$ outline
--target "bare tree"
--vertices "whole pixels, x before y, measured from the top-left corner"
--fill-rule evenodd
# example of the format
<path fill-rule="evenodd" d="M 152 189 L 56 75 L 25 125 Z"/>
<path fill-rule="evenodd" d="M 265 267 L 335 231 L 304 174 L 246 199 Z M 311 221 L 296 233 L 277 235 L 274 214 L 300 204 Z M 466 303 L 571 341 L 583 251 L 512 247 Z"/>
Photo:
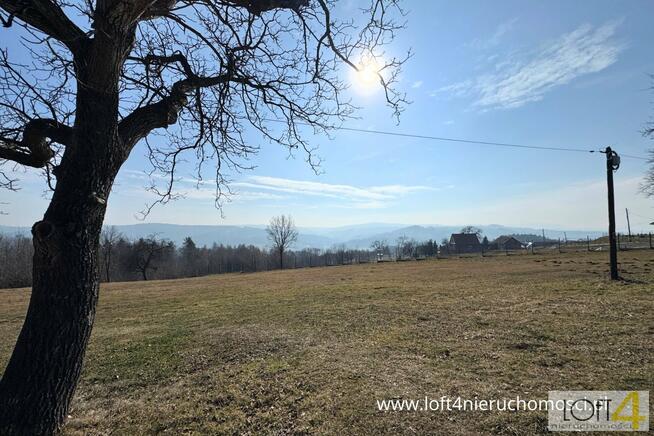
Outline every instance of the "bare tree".
<path fill-rule="evenodd" d="M 460 233 L 469 234 L 475 234 L 479 239 L 483 233 L 483 232 L 480 228 L 473 226 L 466 226 L 461 229 Z"/>
<path fill-rule="evenodd" d="M 166 251 L 174 252 L 174 247 L 171 242 L 157 239 L 156 235 L 152 235 L 145 238 L 141 238 L 134 243 L 133 258 L 128 261 L 135 270 L 140 273 L 144 281 L 148 281 L 148 271 L 156 271 L 160 268 L 157 263 L 163 258 Z"/>
<path fill-rule="evenodd" d="M 53 193 L 42 220 L 33 225 L 34 271 L 32 294 L 24 325 L 0 383 L 0 434 L 50 434 L 62 426 L 81 372 L 83 359 L 95 316 L 99 288 L 98 245 L 107 203 L 116 175 L 138 142 L 145 140 L 153 174 L 151 190 L 159 196 L 149 207 L 175 199 L 176 170 L 187 154 L 197 158 L 197 177 L 201 180 L 208 166 L 215 168 L 217 203 L 225 193 L 224 167 L 234 170 L 249 168 L 242 160 L 258 150 L 243 138 L 246 128 L 259 132 L 263 138 L 286 146 L 290 150 L 306 150 L 310 166 L 319 163 L 302 131 L 327 132 L 352 115 L 355 108 L 343 95 L 344 84 L 338 77 L 342 65 L 359 70 L 360 59 L 372 56 L 381 62 L 377 74 L 388 104 L 397 116 L 403 108 L 404 96 L 393 90 L 403 59 L 391 58 L 381 49 L 403 25 L 392 20 L 401 14 L 396 0 L 370 0 L 370 6 L 362 13 L 339 20 L 332 0 L 87 0 L 0 0 L 0 18 L 4 28 L 23 38 L 26 53 L 18 56 L 0 49 L 0 185 L 16 190 L 15 166 L 39 169 Z M 154 130 L 167 133 L 168 141 L 147 142 Z"/>
<path fill-rule="evenodd" d="M 333 250 L 336 255 L 338 260 L 337 259 L 338 264 L 342 265 L 346 264 L 346 245 L 344 244 L 336 244 L 333 246 Z"/>
<path fill-rule="evenodd" d="M 0 288 L 17 287 L 25 287 L 31 284 L 32 269 L 31 260 L 33 253 L 31 239 L 21 234 L 13 236 L 6 236 L 0 235 Z"/>
<path fill-rule="evenodd" d="M 111 272 L 114 250 L 114 246 L 122 236 L 118 231 L 114 225 L 103 229 L 101 236 L 101 254 L 107 282 L 111 282 Z"/>
<path fill-rule="evenodd" d="M 415 258 L 416 256 L 416 252 L 418 244 L 416 240 L 411 238 L 410 238 L 405 241 L 403 248 L 403 256 L 405 256 L 409 258 Z"/>
<path fill-rule="evenodd" d="M 649 197 L 654 197 L 654 148 L 649 151 L 649 158 L 648 163 L 650 166 L 646 173 L 645 178 L 641 184 L 641 191 Z M 643 136 L 648 137 L 654 140 L 654 121 L 651 121 L 643 131 Z"/>
<path fill-rule="evenodd" d="M 449 254 L 450 248 L 450 240 L 447 238 L 442 238 L 439 252 L 442 254 Z"/>
<path fill-rule="evenodd" d="M 644 179 L 641 185 L 641 191 L 649 197 L 654 197 L 654 150 L 650 150 L 649 153 L 650 157 L 648 163 L 650 166 L 647 171 Z"/>
<path fill-rule="evenodd" d="M 396 246 L 395 250 L 396 254 L 396 259 L 402 259 L 404 253 L 404 249 L 405 245 L 409 240 L 409 239 L 406 235 L 402 235 L 397 238 L 396 242 Z"/>
<path fill-rule="evenodd" d="M 384 240 L 375 240 L 371 245 L 371 249 L 375 250 L 376 259 L 379 261 L 383 260 L 384 254 L 388 253 L 388 245 L 386 241 Z"/>
<path fill-rule="evenodd" d="M 268 239 L 273 243 L 273 249 L 279 254 L 280 269 L 283 269 L 283 259 L 285 251 L 297 241 L 298 232 L 291 216 L 280 215 L 272 218 L 266 230 L 268 235 Z"/>
<path fill-rule="evenodd" d="M 396 251 L 398 259 L 410 258 L 415 257 L 415 253 L 417 245 L 417 241 L 406 236 L 407 235 L 403 235 L 398 237 L 396 242 L 397 244 Z"/>

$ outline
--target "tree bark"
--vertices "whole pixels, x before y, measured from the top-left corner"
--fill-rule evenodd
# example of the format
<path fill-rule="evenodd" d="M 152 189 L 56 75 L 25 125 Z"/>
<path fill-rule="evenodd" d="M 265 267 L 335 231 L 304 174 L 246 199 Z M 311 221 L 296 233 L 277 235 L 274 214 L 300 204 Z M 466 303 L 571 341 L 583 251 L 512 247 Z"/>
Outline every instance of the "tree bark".
<path fill-rule="evenodd" d="M 24 324 L 11 357 L 0 382 L 0 435 L 49 435 L 58 431 L 65 419 L 81 373 L 85 352 L 94 321 L 99 290 L 98 252 L 100 235 L 108 195 L 118 170 L 125 158 L 117 133 L 118 93 L 92 91 L 81 86 L 78 91 L 76 119 L 73 142 L 67 148 L 56 171 L 57 183 L 52 199 L 42 221 L 37 222 L 32 228 L 34 249 L 32 294 Z"/>
<path fill-rule="evenodd" d="M 53 434 L 64 420 L 81 372 L 83 359 L 93 323 L 98 295 L 97 254 L 97 237 L 100 233 L 91 230 L 69 235 L 53 221 L 45 220 L 35 224 L 33 228 L 35 252 L 33 274 L 33 290 L 25 322 L 8 365 L 0 383 L 0 434 Z"/>

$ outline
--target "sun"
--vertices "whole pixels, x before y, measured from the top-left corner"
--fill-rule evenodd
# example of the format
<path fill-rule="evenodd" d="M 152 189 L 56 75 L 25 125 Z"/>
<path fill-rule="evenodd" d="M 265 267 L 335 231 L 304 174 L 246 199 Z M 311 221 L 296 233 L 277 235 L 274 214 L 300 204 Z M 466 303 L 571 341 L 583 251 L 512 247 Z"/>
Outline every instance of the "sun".
<path fill-rule="evenodd" d="M 362 94 L 371 94 L 378 90 L 380 86 L 380 78 L 379 76 L 381 68 L 381 63 L 379 59 L 375 58 L 369 58 L 361 61 L 357 66 L 357 70 L 352 70 L 351 79 L 353 89 Z"/>

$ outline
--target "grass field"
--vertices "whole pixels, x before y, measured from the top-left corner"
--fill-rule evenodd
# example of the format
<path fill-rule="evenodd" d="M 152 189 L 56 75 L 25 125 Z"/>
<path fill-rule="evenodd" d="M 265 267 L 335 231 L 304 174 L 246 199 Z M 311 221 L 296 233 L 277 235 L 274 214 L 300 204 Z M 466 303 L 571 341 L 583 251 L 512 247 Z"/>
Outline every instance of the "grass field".
<path fill-rule="evenodd" d="M 627 280 L 611 284 L 606 278 L 606 253 L 582 253 L 545 256 L 535 255 L 376 264 L 214 276 L 196 279 L 108 284 L 102 287 L 99 309 L 83 375 L 65 434 L 290 434 L 537 434 L 546 432 L 546 412 L 379 412 L 376 399 L 457 397 L 546 399 L 548 389 L 652 390 L 654 377 L 654 250 L 620 253 L 622 274 Z M 28 290 L 0 290 L 0 367 L 4 367 L 19 330 L 29 297 Z"/>

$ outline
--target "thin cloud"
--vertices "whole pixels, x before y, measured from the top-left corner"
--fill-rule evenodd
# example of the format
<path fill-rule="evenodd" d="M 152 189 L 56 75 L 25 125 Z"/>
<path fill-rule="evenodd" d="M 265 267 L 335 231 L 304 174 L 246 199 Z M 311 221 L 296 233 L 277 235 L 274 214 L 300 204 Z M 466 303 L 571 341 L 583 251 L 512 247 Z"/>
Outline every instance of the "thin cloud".
<path fill-rule="evenodd" d="M 411 87 L 416 89 L 421 87 L 423 85 L 423 81 L 421 80 L 419 80 L 412 83 Z"/>
<path fill-rule="evenodd" d="M 435 188 L 426 186 L 389 185 L 388 185 L 382 186 L 375 186 L 368 188 L 371 192 L 375 193 L 379 193 L 386 196 L 391 197 L 400 196 L 422 191 L 431 191 L 436 190 Z"/>
<path fill-rule="evenodd" d="M 469 79 L 464 81 L 445 86 L 432 91 L 429 95 L 432 97 L 436 97 L 442 93 L 446 93 L 452 96 L 457 97 L 464 97 L 469 94 L 471 89 L 475 87 L 475 81 Z"/>
<path fill-rule="evenodd" d="M 503 37 L 507 34 L 514 28 L 516 23 L 518 20 L 517 18 L 513 18 L 509 20 L 499 24 L 492 35 L 487 38 L 476 38 L 465 46 L 480 50 L 485 50 L 499 45 Z"/>
<path fill-rule="evenodd" d="M 438 188 L 419 185 L 391 185 L 373 186 L 365 188 L 342 184 L 336 184 L 262 176 L 251 176 L 246 181 L 233 183 L 235 187 L 249 190 L 281 192 L 282 193 L 307 196 L 331 198 L 351 203 L 351 206 L 361 208 L 378 208 L 383 207 L 389 202 L 414 193 L 424 191 L 434 191 Z"/>
<path fill-rule="evenodd" d="M 337 184 L 263 176 L 251 176 L 241 181 L 230 183 L 233 192 L 226 196 L 225 200 L 230 203 L 249 202 L 272 202 L 287 201 L 293 198 L 308 197 L 328 198 L 334 201 L 332 207 L 354 209 L 376 209 L 387 208 L 402 198 L 419 192 L 434 191 L 439 191 L 443 189 L 451 189 L 452 185 L 441 188 L 421 185 L 404 185 L 398 184 L 361 187 L 344 184 Z M 179 193 L 182 197 L 191 200 L 214 200 L 216 195 L 215 180 L 198 182 L 192 179 L 181 178 L 177 180 L 185 189 L 180 189 Z M 123 176 L 141 181 L 150 177 L 140 172 L 131 171 L 126 171 Z M 143 196 L 142 188 L 133 187 L 122 193 Z"/>
<path fill-rule="evenodd" d="M 473 105 L 486 110 L 500 108 L 505 109 L 516 108 L 543 99 L 546 93 L 557 87 L 564 85 L 581 76 L 602 71 L 617 61 L 620 54 L 626 46 L 616 39 L 615 34 L 622 21 L 613 21 L 598 27 L 585 24 L 544 46 L 539 50 L 518 60 L 509 59 L 498 62 L 493 73 L 445 86 L 436 91 L 443 93 L 447 93 L 455 97 L 471 97 L 475 99 Z"/>
<path fill-rule="evenodd" d="M 276 201 L 285 200 L 289 198 L 288 196 L 268 192 L 246 191 L 239 191 L 225 197 L 227 201 L 232 202 L 261 201 Z M 184 192 L 183 196 L 188 199 L 203 200 L 214 200 L 216 197 L 216 189 L 208 189 L 200 188 Z"/>

